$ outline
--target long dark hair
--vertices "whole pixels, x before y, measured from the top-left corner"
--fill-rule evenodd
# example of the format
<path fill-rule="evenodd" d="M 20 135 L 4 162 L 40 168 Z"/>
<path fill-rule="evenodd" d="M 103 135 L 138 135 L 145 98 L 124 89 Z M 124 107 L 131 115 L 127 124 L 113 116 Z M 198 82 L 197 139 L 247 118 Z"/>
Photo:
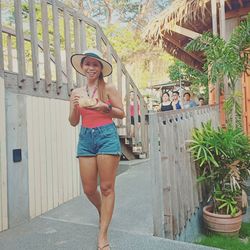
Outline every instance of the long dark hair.
<path fill-rule="evenodd" d="M 105 82 L 103 77 L 103 73 L 101 72 L 100 76 L 99 74 L 98 87 L 98 91 L 99 99 L 104 102 L 106 101 L 105 98 L 105 88 L 106 82 Z"/>

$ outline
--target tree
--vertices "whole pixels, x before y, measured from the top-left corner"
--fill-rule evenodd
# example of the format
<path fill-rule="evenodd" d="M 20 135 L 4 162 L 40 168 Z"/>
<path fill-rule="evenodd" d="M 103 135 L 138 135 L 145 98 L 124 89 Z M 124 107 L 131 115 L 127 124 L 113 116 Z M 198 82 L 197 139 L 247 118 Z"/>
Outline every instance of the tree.
<path fill-rule="evenodd" d="M 143 88 L 148 87 L 148 85 L 152 85 L 154 81 L 154 83 L 164 82 L 168 76 L 168 67 L 172 62 L 172 58 L 169 54 L 163 53 L 162 49 L 157 47 L 153 47 L 141 39 L 140 34 L 135 33 L 132 25 L 128 25 L 124 26 L 117 23 L 104 28 L 104 31 L 107 37 L 123 62 L 134 80 L 138 85 L 138 87 Z"/>
<path fill-rule="evenodd" d="M 201 72 L 190 67 L 184 63 L 176 59 L 175 59 L 173 64 L 170 65 L 169 70 L 169 76 L 172 81 L 178 81 L 176 82 L 183 81 L 187 81 L 192 83 L 191 88 L 192 92 L 196 94 L 196 95 L 200 95 L 200 88 L 203 87 L 205 88 L 205 98 L 208 98 L 208 77 L 206 73 L 202 72 Z"/>
<path fill-rule="evenodd" d="M 104 1 L 96 0 L 89 0 L 85 1 L 81 0 L 76 1 L 66 0 L 62 1 L 66 4 L 73 8 L 81 10 L 85 16 L 91 17 L 103 26 L 113 24 L 117 22 L 124 23 L 128 23 L 133 24 L 135 29 L 138 30 L 142 29 L 147 22 L 156 15 L 166 8 L 171 1 L 169 0 L 145 0 L 141 1 L 137 0 L 132 1 L 128 0 L 122 0 L 124 1 L 116 0 L 102 0 Z"/>
<path fill-rule="evenodd" d="M 210 79 L 212 83 L 218 82 L 223 86 L 224 76 L 226 76 L 230 90 L 230 94 L 226 99 L 224 107 L 226 112 L 227 118 L 227 122 L 231 123 L 234 127 L 238 126 L 242 126 L 242 114 L 240 100 L 241 102 L 241 97 L 240 93 L 236 91 L 236 84 L 241 74 L 249 68 L 249 51 L 247 50 L 250 46 L 250 14 L 248 14 L 247 19 L 241 22 L 237 28 L 232 33 L 230 38 L 227 42 L 221 38 L 210 33 L 205 33 L 200 37 L 192 41 L 185 47 L 189 50 L 198 51 L 203 51 L 206 57 L 206 70 L 209 64 L 210 72 Z"/>

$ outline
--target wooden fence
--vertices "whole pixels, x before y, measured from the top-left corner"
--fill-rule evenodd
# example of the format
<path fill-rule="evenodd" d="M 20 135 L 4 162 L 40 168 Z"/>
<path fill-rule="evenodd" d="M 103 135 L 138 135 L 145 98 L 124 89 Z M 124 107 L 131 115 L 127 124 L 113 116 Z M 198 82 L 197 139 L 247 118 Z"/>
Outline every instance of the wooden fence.
<path fill-rule="evenodd" d="M 98 24 L 92 20 L 84 16 L 81 12 L 68 7 L 59 1 L 55 0 L 28 1 L 28 10 L 25 11 L 26 15 L 23 14 L 21 0 L 14 0 L 15 23 L 11 26 L 3 20 L 0 24 L 3 34 L 3 47 L 1 52 L 4 56 L 6 85 L 13 88 L 20 93 L 38 96 L 68 100 L 70 93 L 74 88 L 83 86 L 85 82 L 84 78 L 73 70 L 70 62 L 70 58 L 73 53 L 80 53 L 86 49 L 94 47 L 102 51 L 105 57 L 113 66 L 113 74 L 106 79 L 110 83 L 115 84 L 123 98 L 126 109 L 126 119 L 115 121 L 120 134 L 127 138 L 131 138 L 133 133 L 131 131 L 129 92 L 133 90 L 138 98 L 135 98 L 135 112 L 136 114 L 138 105 L 140 106 L 141 116 L 143 121 L 147 111 L 146 103 L 132 79 L 109 41 Z M 135 114 L 135 120 L 134 144 L 142 143 L 142 152 L 147 152 L 147 143 L 145 137 L 147 126 L 142 121 L 141 126 L 137 126 L 138 122 L 137 115 Z M 12 77 L 10 73 L 16 73 L 18 78 L 18 82 L 13 84 Z M 42 13 L 40 19 L 38 17 L 38 12 Z"/>
<path fill-rule="evenodd" d="M 187 151 L 187 140 L 191 138 L 192 129 L 196 127 L 200 127 L 202 123 L 212 119 L 213 126 L 219 126 L 218 107 L 205 106 L 188 110 L 178 111 L 174 111 L 155 113 L 149 115 L 149 129 L 150 133 L 149 137 L 150 143 L 150 158 L 152 162 L 152 173 L 154 218 L 155 234 L 161 236 L 164 234 L 167 238 L 174 239 L 180 235 L 186 224 L 199 206 L 202 199 L 202 191 L 200 186 L 196 181 L 196 172 L 195 165 L 191 158 L 190 152 Z"/>

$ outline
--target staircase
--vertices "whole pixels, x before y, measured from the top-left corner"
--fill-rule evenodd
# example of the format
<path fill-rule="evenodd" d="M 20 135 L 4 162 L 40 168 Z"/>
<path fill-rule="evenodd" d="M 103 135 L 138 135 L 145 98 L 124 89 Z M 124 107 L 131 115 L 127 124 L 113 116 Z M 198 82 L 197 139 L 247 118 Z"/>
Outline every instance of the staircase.
<path fill-rule="evenodd" d="M 72 90 L 77 87 L 83 86 L 85 81 L 81 75 L 73 71 L 70 61 L 70 56 L 74 53 L 80 53 L 88 48 L 95 47 L 104 53 L 105 59 L 113 65 L 114 70 L 113 75 L 107 77 L 106 81 L 115 85 L 125 101 L 124 105 L 126 112 L 126 117 L 123 122 L 119 120 L 115 121 L 121 140 L 124 158 L 128 160 L 138 158 L 140 154 L 147 155 L 147 124 L 142 124 L 138 129 L 138 121 L 135 121 L 135 133 L 132 139 L 130 136 L 131 132 L 129 100 L 129 94 L 132 90 L 137 98 L 134 104 L 136 110 L 140 106 L 142 121 L 148 112 L 146 104 L 139 90 L 124 66 L 116 52 L 98 24 L 85 16 L 81 12 L 68 7 L 59 1 L 51 0 L 40 1 L 28 0 L 29 16 L 24 15 L 22 9 L 22 0 L 17 0 L 14 5 L 15 17 L 15 26 L 11 27 L 7 27 L 0 21 L 0 30 L 3 40 L 0 40 L 0 51 L 2 47 L 5 60 L 4 69 L 8 76 L 9 80 L 7 85 L 22 94 L 40 97 L 68 100 Z M 30 59 L 25 55 L 27 48 L 31 48 L 29 53 L 31 54 Z M 12 80 L 12 75 L 17 75 L 17 83 Z M 42 36 L 38 34 L 38 28 L 42 29 Z M 41 11 L 41 16 L 39 20 L 37 13 Z M 11 46 L 16 39 L 16 47 Z M 48 16 L 50 12 L 53 16 Z"/>

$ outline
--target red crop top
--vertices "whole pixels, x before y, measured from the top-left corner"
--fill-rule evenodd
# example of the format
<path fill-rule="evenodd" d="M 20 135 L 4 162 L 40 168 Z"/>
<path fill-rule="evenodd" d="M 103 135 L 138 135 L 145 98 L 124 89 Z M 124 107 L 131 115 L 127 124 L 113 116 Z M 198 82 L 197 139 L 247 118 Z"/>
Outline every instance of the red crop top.
<path fill-rule="evenodd" d="M 88 128 L 93 128 L 110 124 L 113 122 L 112 118 L 110 117 L 108 113 L 103 113 L 99 111 L 91 109 L 83 108 L 79 108 L 80 114 L 82 118 L 82 126 Z M 107 104 L 111 103 L 108 100 Z"/>

